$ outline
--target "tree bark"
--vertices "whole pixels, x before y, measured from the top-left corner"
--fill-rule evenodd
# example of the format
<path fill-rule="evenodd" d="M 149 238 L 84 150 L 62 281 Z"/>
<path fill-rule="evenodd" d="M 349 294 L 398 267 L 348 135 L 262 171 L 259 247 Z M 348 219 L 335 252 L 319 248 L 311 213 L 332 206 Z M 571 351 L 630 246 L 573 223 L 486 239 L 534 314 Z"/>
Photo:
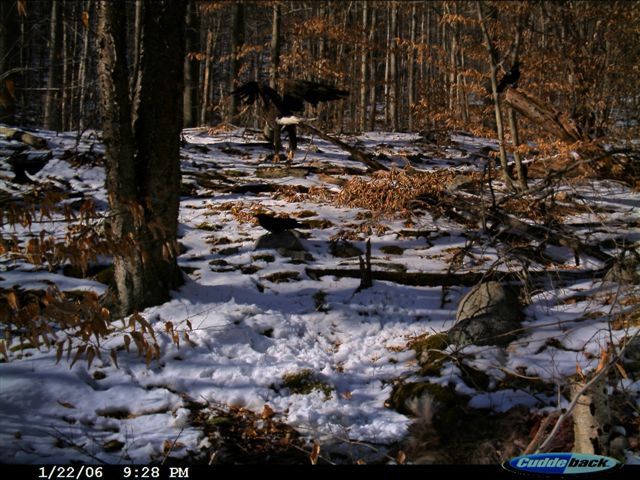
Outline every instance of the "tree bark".
<path fill-rule="evenodd" d="M 270 64 L 270 71 L 269 84 L 272 89 L 277 89 L 278 73 L 280 61 L 281 39 L 281 8 L 280 4 L 276 2 L 273 6 L 272 27 L 272 32 L 270 45 L 271 49 Z"/>
<path fill-rule="evenodd" d="M 108 235 L 116 246 L 114 250 L 114 273 L 118 297 L 117 314 L 122 316 L 167 301 L 170 290 L 182 284 L 182 274 L 177 265 L 177 221 L 180 189 L 179 138 L 182 122 L 182 90 L 184 47 L 184 23 L 175 20 L 184 18 L 185 10 L 181 0 L 145 1 L 142 28 L 140 79 L 136 94 L 138 101 L 135 111 L 129 96 L 128 69 L 126 63 L 126 23 L 121 10 L 115 2 L 106 0 L 99 3 L 99 70 L 105 150 L 106 183 L 112 215 Z"/>
<path fill-rule="evenodd" d="M 83 30 L 82 51 L 79 68 L 78 79 L 79 88 L 78 101 L 78 122 L 77 126 L 78 130 L 82 132 L 86 128 L 85 111 L 85 98 L 87 90 L 87 74 L 88 58 L 89 44 L 91 9 L 93 2 L 85 0 L 82 15 L 86 12 L 86 23 L 83 19 Z"/>
<path fill-rule="evenodd" d="M 411 9 L 410 30 L 410 44 L 408 52 L 407 66 L 408 76 L 407 80 L 408 86 L 408 127 L 409 131 L 413 131 L 413 109 L 415 102 L 415 47 L 416 41 L 417 19 L 416 4 L 413 4 Z"/>
<path fill-rule="evenodd" d="M 362 45 L 360 55 L 360 74 L 359 97 L 359 127 L 360 131 L 366 131 L 367 109 L 367 98 L 368 88 L 367 67 L 367 38 L 368 16 L 368 3 L 364 2 L 362 6 Z"/>
<path fill-rule="evenodd" d="M 391 127 L 393 131 L 398 131 L 399 124 L 398 119 L 398 103 L 399 99 L 398 90 L 398 70 L 397 65 L 398 61 L 397 50 L 397 39 L 398 7 L 394 2 L 391 6 L 391 24 L 390 28 L 391 32 L 390 45 L 389 43 L 390 53 L 390 62 L 389 73 L 390 88 L 389 103 Z"/>
<path fill-rule="evenodd" d="M 508 107 L 508 120 L 512 139 L 512 143 L 515 149 L 514 152 L 515 171 L 519 186 L 520 189 L 524 191 L 528 188 L 526 171 L 522 162 L 522 157 L 516 148 L 521 144 L 520 139 L 517 122 L 516 113 L 513 108 Z M 519 61 L 519 51 L 523 19 L 520 17 L 517 21 L 511 62 L 512 69 L 515 63 Z"/>
<path fill-rule="evenodd" d="M 244 4 L 240 1 L 233 4 L 232 9 L 231 49 L 230 56 L 231 54 L 228 82 L 228 86 L 229 92 L 238 86 L 239 75 L 241 66 L 241 51 L 244 44 Z M 230 99 L 229 115 L 227 120 L 231 124 L 238 112 L 239 100 L 231 94 Z"/>
<path fill-rule="evenodd" d="M 277 90 L 280 59 L 281 39 L 281 8 L 279 3 L 273 4 L 272 21 L 272 32 L 270 46 L 271 48 L 269 84 L 271 88 Z M 275 152 L 275 158 L 279 157 L 281 145 L 281 125 L 276 123 L 275 125 L 271 126 L 265 122 L 263 129 L 266 138 L 270 139 L 274 146 Z"/>
<path fill-rule="evenodd" d="M 202 90 L 202 103 L 200 113 L 200 125 L 206 125 L 208 120 L 208 114 L 210 102 L 210 95 L 211 72 L 213 56 L 213 47 L 214 39 L 212 29 L 207 28 L 204 70 Z"/>
<path fill-rule="evenodd" d="M 508 105 L 519 113 L 557 138 L 564 141 L 571 142 L 575 142 L 587 139 L 572 119 L 565 113 L 559 111 L 553 106 L 531 94 L 518 89 L 509 88 L 506 93 L 505 97 L 505 101 Z"/>
<path fill-rule="evenodd" d="M 378 64 L 376 56 L 376 51 L 375 49 L 370 52 L 369 74 L 370 78 L 370 87 L 369 98 L 370 110 L 368 128 L 373 132 L 376 128 L 377 106 L 378 97 L 377 99 L 377 84 L 378 80 L 377 69 Z M 371 20 L 371 25 L 369 31 L 369 43 L 372 45 L 375 39 L 377 15 L 377 10 L 375 4 L 372 5 Z"/>
<path fill-rule="evenodd" d="M 485 45 L 489 58 L 492 96 L 494 107 L 497 134 L 499 143 L 500 161 L 503 173 L 503 177 L 505 182 L 509 188 L 513 188 L 513 182 L 509 173 L 507 155 L 505 147 L 505 143 L 502 113 L 498 91 L 497 73 L 499 65 L 498 58 L 498 54 L 489 34 L 483 9 L 483 5 L 481 1 L 476 4 L 477 8 L 478 17 L 483 35 Z"/>
<path fill-rule="evenodd" d="M 47 90 L 45 101 L 44 122 L 44 128 L 58 131 L 62 128 L 61 121 L 61 103 L 62 71 L 62 31 L 61 4 L 59 0 L 53 0 L 51 9 L 50 30 L 50 42 Z"/>
<path fill-rule="evenodd" d="M 15 2 L 0 1 L 0 74 L 4 77 L 0 79 L 0 122 L 14 123 L 14 119 L 16 100 L 16 78 L 20 78 L 18 74 L 21 70 L 18 66 L 19 49 L 18 45 L 20 37 L 17 18 L 16 6 Z M 7 76 L 7 72 L 13 72 Z"/>
<path fill-rule="evenodd" d="M 198 20 L 195 12 L 196 6 L 194 2 L 190 1 L 187 6 L 186 23 L 187 28 L 186 37 L 186 54 L 184 60 L 184 79 L 183 102 L 183 127 L 194 127 L 198 118 L 198 88 L 197 84 L 199 76 L 199 61 L 189 57 L 189 54 L 199 49 L 199 29 Z"/>

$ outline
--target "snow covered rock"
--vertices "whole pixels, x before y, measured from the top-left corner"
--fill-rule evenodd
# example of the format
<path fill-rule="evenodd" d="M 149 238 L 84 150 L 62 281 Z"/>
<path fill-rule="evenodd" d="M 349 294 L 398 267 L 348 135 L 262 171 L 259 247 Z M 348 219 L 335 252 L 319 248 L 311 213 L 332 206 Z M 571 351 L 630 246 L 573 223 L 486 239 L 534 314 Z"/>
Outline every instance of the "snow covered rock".
<path fill-rule="evenodd" d="M 514 331 L 519 328 L 522 318 L 522 306 L 515 291 L 495 281 L 489 281 L 478 285 L 465 295 L 460 302 L 456 316 L 456 323 L 448 332 L 449 339 L 454 343 L 460 346 L 469 345 L 506 345 L 516 337 Z"/>

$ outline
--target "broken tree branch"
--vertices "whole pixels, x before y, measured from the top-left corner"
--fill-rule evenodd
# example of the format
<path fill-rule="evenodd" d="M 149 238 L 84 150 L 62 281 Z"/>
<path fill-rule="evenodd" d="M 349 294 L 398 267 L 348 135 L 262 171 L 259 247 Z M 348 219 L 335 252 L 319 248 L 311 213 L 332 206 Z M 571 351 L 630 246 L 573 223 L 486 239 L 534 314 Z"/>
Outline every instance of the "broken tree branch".
<path fill-rule="evenodd" d="M 384 170 L 388 170 L 388 168 L 383 165 L 371 157 L 371 156 L 359 149 L 351 146 L 344 142 L 327 134 L 316 128 L 304 122 L 299 122 L 298 126 L 303 129 L 311 132 L 323 139 L 335 145 L 349 153 L 354 159 L 365 164 L 373 171 Z"/>

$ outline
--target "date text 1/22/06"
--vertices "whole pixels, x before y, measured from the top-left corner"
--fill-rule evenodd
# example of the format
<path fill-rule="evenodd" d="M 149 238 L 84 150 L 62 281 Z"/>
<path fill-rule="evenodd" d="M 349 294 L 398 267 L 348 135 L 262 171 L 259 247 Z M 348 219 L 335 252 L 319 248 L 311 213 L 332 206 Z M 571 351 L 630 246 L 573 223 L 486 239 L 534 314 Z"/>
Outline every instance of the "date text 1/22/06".
<path fill-rule="evenodd" d="M 190 478 L 190 467 L 169 467 L 147 466 L 93 466 L 78 465 L 72 466 L 63 466 L 50 465 L 38 467 L 38 480 L 88 480 L 97 479 L 110 480 L 115 475 L 121 479 L 150 479 L 150 480 L 162 478 Z"/>

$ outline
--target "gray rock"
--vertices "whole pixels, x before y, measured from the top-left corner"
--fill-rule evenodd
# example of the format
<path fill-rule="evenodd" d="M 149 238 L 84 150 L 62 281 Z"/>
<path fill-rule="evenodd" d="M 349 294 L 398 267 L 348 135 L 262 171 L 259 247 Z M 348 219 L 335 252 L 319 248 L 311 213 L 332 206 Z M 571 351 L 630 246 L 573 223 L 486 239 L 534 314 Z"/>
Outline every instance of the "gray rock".
<path fill-rule="evenodd" d="M 346 258 L 355 257 L 363 254 L 362 250 L 355 246 L 351 243 L 347 241 L 335 241 L 330 243 L 329 250 L 331 254 L 335 257 L 342 258 Z"/>
<path fill-rule="evenodd" d="M 297 236 L 290 229 L 281 233 L 269 233 L 262 236 L 257 240 L 254 250 L 271 249 L 277 250 L 282 249 L 290 251 L 303 251 L 305 250 Z"/>
<path fill-rule="evenodd" d="M 463 297 L 459 304 L 456 319 L 456 323 L 448 332 L 449 340 L 458 346 L 471 345 L 505 345 L 512 341 L 517 335 L 513 332 L 519 328 L 523 317 L 522 312 L 522 306 L 515 291 L 502 285 L 495 280 L 478 285 Z"/>

